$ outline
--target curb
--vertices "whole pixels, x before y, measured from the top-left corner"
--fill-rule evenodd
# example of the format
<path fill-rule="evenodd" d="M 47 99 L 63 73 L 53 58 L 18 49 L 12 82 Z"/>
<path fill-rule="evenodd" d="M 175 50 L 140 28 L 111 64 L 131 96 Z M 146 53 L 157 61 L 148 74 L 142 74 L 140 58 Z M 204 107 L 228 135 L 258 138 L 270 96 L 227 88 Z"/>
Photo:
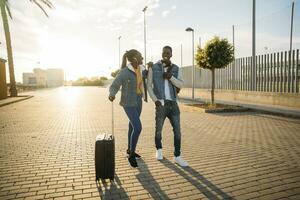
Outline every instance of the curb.
<path fill-rule="evenodd" d="M 294 118 L 300 118 L 300 112 L 290 109 L 279 108 L 273 107 L 269 107 L 261 105 L 246 104 L 237 102 L 230 102 L 218 100 L 215 100 L 216 103 L 238 106 L 250 109 L 250 111 L 253 110 L 263 113 L 269 114 L 282 116 Z M 191 98 L 181 97 L 180 96 L 179 100 L 192 101 L 192 102 L 203 103 L 206 101 L 202 99 L 197 98 L 199 99 L 192 100 Z"/>
<path fill-rule="evenodd" d="M 0 107 L 1 107 L 11 104 L 26 100 L 31 98 L 35 96 L 27 95 L 21 95 L 17 97 L 25 97 L 23 98 L 8 102 L 1 104 L 0 102 Z"/>

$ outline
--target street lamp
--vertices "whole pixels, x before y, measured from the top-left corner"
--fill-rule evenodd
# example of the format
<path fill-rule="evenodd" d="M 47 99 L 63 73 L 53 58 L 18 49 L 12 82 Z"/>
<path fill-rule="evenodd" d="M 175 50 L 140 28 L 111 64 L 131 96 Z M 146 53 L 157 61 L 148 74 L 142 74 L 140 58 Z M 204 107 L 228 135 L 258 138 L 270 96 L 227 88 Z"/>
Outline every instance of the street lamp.
<path fill-rule="evenodd" d="M 148 7 L 149 6 L 145 6 L 143 10 L 142 10 L 144 13 L 144 53 L 145 67 L 147 64 L 146 49 L 146 11 Z M 147 92 L 146 81 L 144 77 L 143 78 L 144 86 L 145 98 L 145 102 L 147 102 Z"/>
<path fill-rule="evenodd" d="M 145 65 L 147 63 L 146 58 L 146 11 L 148 7 L 146 5 L 142 11 L 144 12 L 144 55 Z"/>
<path fill-rule="evenodd" d="M 194 57 L 194 29 L 193 29 L 189 27 L 184 31 L 191 32 L 192 32 L 192 99 L 194 99 L 195 81 L 195 72 Z"/>
<path fill-rule="evenodd" d="M 119 43 L 119 68 L 121 65 L 121 60 L 120 62 L 121 58 L 121 48 L 120 44 L 121 36 L 118 37 Z"/>
<path fill-rule="evenodd" d="M 265 53 L 266 55 L 267 53 L 268 47 L 266 46 L 264 47 Z"/>
<path fill-rule="evenodd" d="M 199 37 L 199 47 L 201 50 L 201 37 Z"/>

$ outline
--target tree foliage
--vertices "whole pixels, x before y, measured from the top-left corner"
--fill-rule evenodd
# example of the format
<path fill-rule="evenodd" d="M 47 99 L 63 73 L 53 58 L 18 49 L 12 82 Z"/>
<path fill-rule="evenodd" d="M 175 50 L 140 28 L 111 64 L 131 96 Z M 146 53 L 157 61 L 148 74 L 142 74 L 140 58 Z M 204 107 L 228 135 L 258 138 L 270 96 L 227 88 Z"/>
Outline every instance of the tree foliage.
<path fill-rule="evenodd" d="M 229 43 L 227 39 L 221 39 L 218 37 L 214 37 L 214 38 L 207 42 L 207 43 L 204 48 L 205 49 L 198 48 L 196 56 L 196 62 L 199 67 L 202 68 L 211 70 L 212 74 L 212 82 L 211 99 L 211 103 L 214 104 L 214 99 L 215 77 L 215 69 L 222 68 L 224 68 L 234 61 L 234 49 L 233 45 Z"/>
<path fill-rule="evenodd" d="M 11 37 L 10 32 L 8 19 L 7 14 L 12 20 L 12 15 L 10 7 L 10 1 L 8 0 L 0 0 L 0 6 L 1 16 L 3 24 L 4 33 L 6 42 L 7 50 L 8 64 L 9 68 L 10 82 L 11 87 L 10 88 L 10 95 L 15 97 L 16 95 L 17 97 L 17 90 L 15 81 L 14 66 L 13 57 L 13 53 L 11 41 Z M 50 8 L 48 9 L 53 9 L 53 4 L 48 0 L 28 0 L 38 6 L 48 18 L 48 15 L 44 7 L 44 6 Z"/>
<path fill-rule="evenodd" d="M 89 79 L 84 77 L 82 78 L 80 78 L 73 82 L 72 81 L 72 86 L 102 86 L 104 85 L 103 80 L 104 79 L 98 78 L 97 79 L 95 78 Z"/>
<path fill-rule="evenodd" d="M 104 77 L 100 77 L 100 80 L 104 81 L 108 80 L 108 78 L 103 76 Z"/>
<path fill-rule="evenodd" d="M 209 42 L 205 45 L 204 49 L 198 48 L 196 56 L 196 62 L 199 67 L 206 69 L 211 69 L 209 70 L 220 68 L 224 68 L 234 60 L 234 50 L 233 45 L 229 43 L 227 39 L 221 39 L 218 37 L 214 37 L 212 40 L 208 41 Z"/>

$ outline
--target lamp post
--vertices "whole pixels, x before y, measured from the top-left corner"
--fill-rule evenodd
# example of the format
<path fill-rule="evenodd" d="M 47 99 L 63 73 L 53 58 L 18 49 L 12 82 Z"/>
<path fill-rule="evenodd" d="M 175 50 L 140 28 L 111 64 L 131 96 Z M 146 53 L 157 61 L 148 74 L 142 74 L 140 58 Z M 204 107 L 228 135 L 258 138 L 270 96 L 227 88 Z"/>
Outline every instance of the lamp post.
<path fill-rule="evenodd" d="M 290 45 L 289 62 L 288 79 L 288 83 L 293 82 L 290 77 L 291 77 L 292 64 L 291 59 L 292 61 L 292 56 L 293 40 L 293 28 L 294 12 L 294 2 L 293 0 L 292 5 L 291 17 L 290 34 Z M 292 85 L 288 84 L 288 92 L 294 92 L 294 83 L 292 83 L 290 84 Z M 298 77 L 299 76 L 296 76 L 296 81 Z M 296 70 L 297 72 L 295 73 L 298 73 L 298 70 Z M 292 75 L 293 77 L 293 72 Z"/>
<path fill-rule="evenodd" d="M 201 37 L 199 37 L 199 47 L 201 50 Z"/>
<path fill-rule="evenodd" d="M 146 11 L 148 7 L 146 5 L 142 11 L 144 12 L 144 55 L 145 65 L 147 63 L 146 52 Z"/>
<path fill-rule="evenodd" d="M 144 56 L 145 66 L 147 65 L 147 61 L 146 48 L 146 11 L 148 7 L 146 5 L 143 10 L 142 10 L 144 14 Z M 144 88 L 145 96 L 145 102 L 147 102 L 147 90 L 145 77 L 143 77 Z"/>
<path fill-rule="evenodd" d="M 253 91 L 256 90 L 256 0 L 253 0 L 252 5 L 253 3 L 252 12 L 252 71 L 251 84 L 249 89 Z"/>
<path fill-rule="evenodd" d="M 193 53 L 192 58 L 192 99 L 194 99 L 195 82 L 195 72 L 194 57 L 194 29 L 193 29 L 189 27 L 187 28 L 186 29 L 187 32 L 192 32 L 192 55 Z"/>
<path fill-rule="evenodd" d="M 183 58 L 182 47 L 182 43 L 181 45 L 181 68 L 183 65 Z"/>
<path fill-rule="evenodd" d="M 120 47 L 121 43 L 120 45 L 121 36 L 118 37 L 119 45 L 119 68 L 121 65 L 121 45 Z"/>

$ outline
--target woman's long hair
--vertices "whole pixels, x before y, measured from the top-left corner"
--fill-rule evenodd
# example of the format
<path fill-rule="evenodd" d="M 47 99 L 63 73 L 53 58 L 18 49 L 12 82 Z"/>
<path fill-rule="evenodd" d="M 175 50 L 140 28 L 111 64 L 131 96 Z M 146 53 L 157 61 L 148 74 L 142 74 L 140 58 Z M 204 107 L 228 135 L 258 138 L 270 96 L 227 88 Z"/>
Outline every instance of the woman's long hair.
<path fill-rule="evenodd" d="M 123 56 L 122 61 L 121 69 L 125 68 L 127 65 L 127 59 L 130 62 L 137 62 L 137 58 L 136 58 L 139 53 L 140 55 L 139 51 L 135 50 L 136 49 L 132 49 L 130 50 L 125 52 Z"/>

